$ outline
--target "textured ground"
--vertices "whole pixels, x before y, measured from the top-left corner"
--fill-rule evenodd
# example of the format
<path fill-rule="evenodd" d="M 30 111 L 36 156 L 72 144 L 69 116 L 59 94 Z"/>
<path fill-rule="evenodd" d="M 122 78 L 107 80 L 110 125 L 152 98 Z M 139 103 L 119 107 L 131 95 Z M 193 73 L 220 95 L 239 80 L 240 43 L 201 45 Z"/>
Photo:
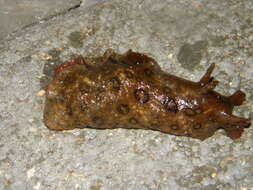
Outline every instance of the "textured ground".
<path fill-rule="evenodd" d="M 185 137 L 178 137 L 157 132 L 144 130 L 98 130 L 86 129 L 67 132 L 59 132 L 49 131 L 44 125 L 42 120 L 44 97 L 42 91 L 50 79 L 54 66 L 78 55 L 100 55 L 108 48 L 112 48 L 121 53 L 130 48 L 137 51 L 145 53 L 155 58 L 167 72 L 192 80 L 197 81 L 212 61 L 218 63 L 213 75 L 221 82 L 216 89 L 223 94 L 231 94 L 239 88 L 247 93 L 247 101 L 234 112 L 238 115 L 248 117 L 253 116 L 253 5 L 252 0 L 195 0 L 159 0 L 155 1 L 151 0 L 110 0 L 90 7 L 82 6 L 33 26 L 25 28 L 6 38 L 0 42 L 0 189 L 13 190 L 21 190 L 34 189 L 49 190 L 53 189 L 62 190 L 72 189 L 103 190 L 120 189 L 143 190 L 216 190 L 220 189 L 229 190 L 253 190 L 253 127 L 246 129 L 242 137 L 238 141 L 233 141 L 225 136 L 223 131 L 218 131 L 214 136 L 203 142 Z"/>
<path fill-rule="evenodd" d="M 69 10 L 79 6 L 82 2 L 79 0 L 63 0 L 59 1 L 55 0 L 26 0 L 0 0 L 0 21 L 1 25 L 0 32 L 0 40 L 6 37 L 6 35 L 11 35 L 12 32 L 18 31 L 30 26 L 37 24 L 51 18 L 57 14 L 61 14 Z"/>

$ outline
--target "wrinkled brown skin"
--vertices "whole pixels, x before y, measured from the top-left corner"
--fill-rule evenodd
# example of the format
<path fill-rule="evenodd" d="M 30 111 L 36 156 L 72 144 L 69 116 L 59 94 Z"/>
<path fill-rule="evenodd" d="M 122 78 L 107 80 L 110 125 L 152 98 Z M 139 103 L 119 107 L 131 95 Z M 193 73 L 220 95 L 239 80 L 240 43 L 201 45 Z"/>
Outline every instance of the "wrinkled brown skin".
<path fill-rule="evenodd" d="M 68 130 L 87 127 L 99 129 L 127 128 L 130 129 L 146 129 L 157 130 L 166 133 L 183 136 L 186 136 L 203 140 L 213 135 L 216 130 L 222 128 L 226 131 L 227 135 L 233 139 L 239 138 L 245 128 L 250 126 L 250 119 L 242 118 L 232 115 L 233 107 L 241 105 L 245 98 L 245 94 L 239 90 L 232 95 L 228 97 L 221 95 L 213 90 L 218 83 L 211 75 L 215 65 L 213 63 L 199 82 L 192 82 L 163 72 L 155 60 L 143 54 L 137 53 L 130 50 L 123 55 L 117 54 L 109 49 L 102 57 L 92 58 L 79 57 L 60 66 L 56 69 L 54 80 L 49 84 L 46 94 L 46 101 L 44 113 L 44 122 L 49 129 L 56 130 Z"/>

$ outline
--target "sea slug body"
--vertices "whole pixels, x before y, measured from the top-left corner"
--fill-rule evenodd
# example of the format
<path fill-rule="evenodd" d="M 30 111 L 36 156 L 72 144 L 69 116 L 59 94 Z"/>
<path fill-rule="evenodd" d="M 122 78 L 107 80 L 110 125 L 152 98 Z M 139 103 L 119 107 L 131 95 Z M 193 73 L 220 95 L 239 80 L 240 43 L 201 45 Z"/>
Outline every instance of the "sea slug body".
<path fill-rule="evenodd" d="M 233 107 L 241 105 L 245 99 L 245 94 L 239 90 L 232 95 L 227 97 L 218 93 L 213 90 L 218 83 L 211 75 L 215 65 L 211 65 L 199 82 L 192 82 L 169 74 L 161 70 L 157 62 L 153 59 L 143 54 L 129 50 L 124 54 L 118 54 L 109 49 L 102 57 L 89 58 L 87 57 L 79 57 L 59 66 L 55 71 L 55 75 L 53 80 L 48 86 L 46 93 L 46 102 L 44 112 L 44 122 L 49 129 L 56 130 L 67 130 L 88 127 L 99 129 L 128 128 L 129 129 L 146 129 L 157 130 L 166 133 L 182 136 L 186 136 L 203 140 L 213 135 L 215 131 L 221 128 L 225 130 L 228 136 L 234 139 L 240 138 L 244 128 L 249 127 L 251 123 L 250 119 L 242 118 L 232 115 Z"/>

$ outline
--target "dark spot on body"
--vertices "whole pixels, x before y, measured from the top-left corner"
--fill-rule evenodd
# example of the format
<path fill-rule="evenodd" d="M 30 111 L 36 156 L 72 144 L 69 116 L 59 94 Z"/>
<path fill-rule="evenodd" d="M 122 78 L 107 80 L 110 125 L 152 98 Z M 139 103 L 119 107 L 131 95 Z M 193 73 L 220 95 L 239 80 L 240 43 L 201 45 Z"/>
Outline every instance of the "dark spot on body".
<path fill-rule="evenodd" d="M 69 116 L 72 116 L 73 114 L 73 112 L 72 107 L 70 103 L 69 104 L 68 102 L 66 111 Z"/>
<path fill-rule="evenodd" d="M 136 118 L 132 117 L 129 119 L 129 123 L 131 124 L 135 124 L 133 125 L 138 124 L 138 120 Z"/>
<path fill-rule="evenodd" d="M 81 101 L 80 106 L 80 110 L 82 111 L 86 111 L 87 107 L 87 104 L 85 102 Z"/>
<path fill-rule="evenodd" d="M 136 91 L 135 89 L 134 95 L 137 101 L 142 104 L 147 103 L 149 100 L 149 96 L 148 92 L 143 89 L 137 89 Z"/>
<path fill-rule="evenodd" d="M 96 116 L 92 118 L 93 123 L 97 125 L 102 125 L 104 122 L 103 118 L 99 117 L 100 116 Z"/>
<path fill-rule="evenodd" d="M 176 112 L 177 110 L 177 105 L 174 99 L 171 98 L 167 96 L 167 97 L 164 98 L 163 103 L 164 106 L 167 111 Z"/>
<path fill-rule="evenodd" d="M 120 81 L 117 77 L 113 77 L 110 81 L 110 83 L 113 89 L 118 90 L 120 89 L 121 82 Z"/>
<path fill-rule="evenodd" d="M 196 115 L 196 113 L 193 109 L 189 108 L 185 108 L 187 109 L 183 109 L 183 112 L 186 113 L 184 114 L 188 116 L 192 116 Z"/>
<path fill-rule="evenodd" d="M 194 129 L 200 129 L 201 128 L 201 124 L 199 123 L 194 123 L 193 126 Z"/>
<path fill-rule="evenodd" d="M 82 95 L 87 94 L 88 94 L 90 90 L 90 86 L 84 83 L 79 85 L 79 89 Z"/>
<path fill-rule="evenodd" d="M 134 78 L 133 72 L 132 74 L 130 71 L 126 71 L 124 72 L 127 78 L 132 79 Z"/>
<path fill-rule="evenodd" d="M 126 104 L 120 104 L 117 106 L 117 110 L 120 114 L 125 115 L 129 113 L 130 109 L 128 105 Z"/>
<path fill-rule="evenodd" d="M 144 72 L 146 76 L 151 77 L 153 75 L 153 71 L 147 68 L 143 70 L 145 71 Z"/>

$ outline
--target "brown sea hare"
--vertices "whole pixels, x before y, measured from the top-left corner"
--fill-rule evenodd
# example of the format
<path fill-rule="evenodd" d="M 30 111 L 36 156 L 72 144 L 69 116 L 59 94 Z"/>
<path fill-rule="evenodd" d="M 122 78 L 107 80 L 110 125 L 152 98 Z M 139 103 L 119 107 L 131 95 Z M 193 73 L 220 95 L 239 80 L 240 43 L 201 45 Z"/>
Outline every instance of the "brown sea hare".
<path fill-rule="evenodd" d="M 213 135 L 215 131 L 221 128 L 224 129 L 229 137 L 236 139 L 240 137 L 245 127 L 249 127 L 251 123 L 249 119 L 242 118 L 232 115 L 233 107 L 241 105 L 245 98 L 245 94 L 239 90 L 232 95 L 227 97 L 218 93 L 213 90 L 218 83 L 211 75 L 214 68 L 214 64 L 211 65 L 199 82 L 192 82 L 169 74 L 161 70 L 161 69 L 155 60 L 143 54 L 134 52 L 130 50 L 122 55 L 116 53 L 109 49 L 102 57 L 89 58 L 87 57 L 79 57 L 59 66 L 55 71 L 55 75 L 53 80 L 49 85 L 46 92 L 46 101 L 44 113 L 44 122 L 49 129 L 56 130 L 67 130 L 88 127 L 99 129 L 128 128 L 129 129 L 146 129 L 157 130 L 166 133 L 195 138 L 203 140 Z"/>

